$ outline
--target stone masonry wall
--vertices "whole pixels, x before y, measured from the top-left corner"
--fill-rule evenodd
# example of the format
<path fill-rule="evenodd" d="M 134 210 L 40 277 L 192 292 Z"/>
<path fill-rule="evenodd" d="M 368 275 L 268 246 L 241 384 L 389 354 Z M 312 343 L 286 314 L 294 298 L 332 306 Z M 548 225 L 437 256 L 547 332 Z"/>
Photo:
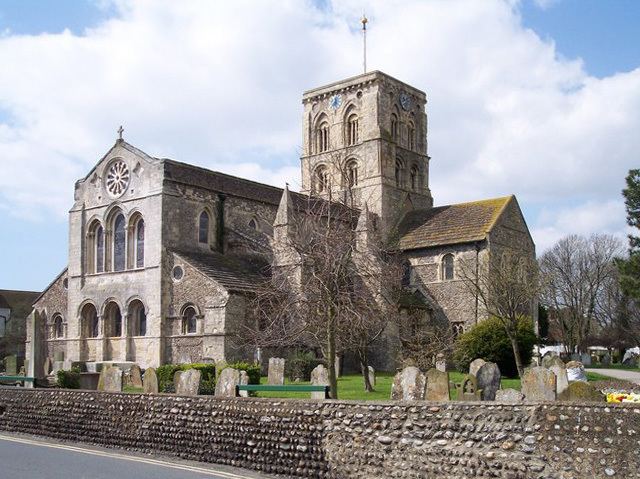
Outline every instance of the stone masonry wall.
<path fill-rule="evenodd" d="M 496 403 L 363 403 L 332 401 L 318 402 L 301 400 L 233 399 L 163 395 L 136 395 L 100 392 L 1 388 L 0 393 L 0 430 L 43 435 L 62 440 L 73 440 L 148 453 L 169 454 L 194 460 L 231 465 L 287 476 L 327 478 L 548 478 L 567 479 L 613 477 L 640 478 L 640 409 L 634 405 L 605 405 L 562 403 L 511 405 Z"/>

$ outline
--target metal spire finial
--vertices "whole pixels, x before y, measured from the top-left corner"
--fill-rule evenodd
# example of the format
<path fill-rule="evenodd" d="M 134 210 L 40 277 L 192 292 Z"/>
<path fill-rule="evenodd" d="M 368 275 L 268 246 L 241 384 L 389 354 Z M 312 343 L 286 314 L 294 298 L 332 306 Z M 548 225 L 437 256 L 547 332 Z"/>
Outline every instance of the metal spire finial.
<path fill-rule="evenodd" d="M 361 19 L 363 36 L 363 61 L 364 73 L 368 72 L 367 71 L 367 65 L 366 56 L 367 52 L 366 43 L 366 33 L 367 29 L 366 26 L 368 22 L 368 19 L 367 19 L 365 14 L 363 12 L 363 15 Z"/>
<path fill-rule="evenodd" d="M 120 125 L 117 131 L 117 132 L 119 136 L 119 140 L 123 140 L 123 135 L 124 129 L 122 125 Z"/>

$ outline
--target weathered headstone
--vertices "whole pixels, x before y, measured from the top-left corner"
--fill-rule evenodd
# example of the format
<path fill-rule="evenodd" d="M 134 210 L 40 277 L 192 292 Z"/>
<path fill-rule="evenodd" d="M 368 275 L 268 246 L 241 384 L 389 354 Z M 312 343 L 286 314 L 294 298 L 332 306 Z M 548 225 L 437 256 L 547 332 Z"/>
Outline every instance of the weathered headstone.
<path fill-rule="evenodd" d="M 284 385 L 285 358 L 273 358 L 273 357 L 269 359 L 268 372 L 268 377 L 267 384 L 272 385 Z"/>
<path fill-rule="evenodd" d="M 340 355 L 336 355 L 335 358 L 335 374 L 336 378 L 341 377 L 341 373 L 342 367 L 341 369 L 342 362 L 342 358 Z"/>
<path fill-rule="evenodd" d="M 476 376 L 477 372 L 480 368 L 486 361 L 482 359 L 478 358 L 471 362 L 469 368 L 469 374 L 475 376 Z"/>
<path fill-rule="evenodd" d="M 155 394 L 159 392 L 158 380 L 155 368 L 147 368 L 144 373 L 143 380 L 143 389 L 144 393 Z"/>
<path fill-rule="evenodd" d="M 557 353 L 553 351 L 547 351 L 543 356 L 541 360 L 541 364 L 540 364 L 542 367 L 549 368 L 553 365 L 558 363 L 558 361 L 562 362 L 562 361 Z"/>
<path fill-rule="evenodd" d="M 543 367 L 547 367 L 545 368 L 550 369 L 553 367 L 566 367 L 564 362 L 559 356 L 555 355 L 554 356 L 550 356 L 546 361 L 543 361 Z"/>
<path fill-rule="evenodd" d="M 426 376 L 416 367 L 411 366 L 406 367 L 395 375 L 391 391 L 391 399 L 394 400 L 412 401 L 419 400 L 423 400 L 425 396 L 426 382 Z"/>
<path fill-rule="evenodd" d="M 129 368 L 128 374 L 128 380 L 130 385 L 137 388 L 143 387 L 142 375 L 140 367 L 136 363 Z"/>
<path fill-rule="evenodd" d="M 53 366 L 51 358 L 47 357 L 44 362 L 44 374 L 47 376 L 51 374 L 52 372 L 52 366 Z"/>
<path fill-rule="evenodd" d="M 581 362 L 577 361 L 569 361 L 566 366 L 567 377 L 569 382 L 579 381 L 586 382 L 587 380 L 586 374 L 584 366 Z"/>
<path fill-rule="evenodd" d="M 558 396 L 566 390 L 569 385 L 568 377 L 566 368 L 563 363 L 563 366 L 554 365 L 549 368 L 556 376 L 556 392 Z"/>
<path fill-rule="evenodd" d="M 568 388 L 557 398 L 562 401 L 581 402 L 602 402 L 606 401 L 606 397 L 592 385 L 588 383 L 579 381 L 570 383 Z"/>
<path fill-rule="evenodd" d="M 447 371 L 447 363 L 445 355 L 441 353 L 438 353 L 436 357 L 435 366 L 436 369 L 440 371 L 445 372 Z"/>
<path fill-rule="evenodd" d="M 580 361 L 586 366 L 590 366 L 592 363 L 591 355 L 587 353 L 583 353 L 585 354 L 581 354 L 581 358 Z"/>
<path fill-rule="evenodd" d="M 239 379 L 238 384 L 241 385 L 248 385 L 249 383 L 249 378 L 247 372 L 243 370 L 240 370 L 239 375 Z M 249 397 L 249 391 L 240 391 L 239 394 L 240 397 Z"/>
<path fill-rule="evenodd" d="M 16 375 L 18 371 L 17 360 L 17 356 L 15 355 L 9 355 L 4 358 L 5 371 L 7 375 Z"/>
<path fill-rule="evenodd" d="M 65 359 L 65 355 L 64 351 L 59 350 L 54 352 L 54 361 L 64 361 Z"/>
<path fill-rule="evenodd" d="M 429 401 L 450 401 L 449 382 L 449 376 L 447 372 L 433 368 L 427 371 L 426 376 L 426 388 L 425 399 Z"/>
<path fill-rule="evenodd" d="M 194 396 L 198 394 L 201 376 L 201 371 L 194 369 L 189 369 L 185 371 L 177 371 L 174 375 L 174 381 L 175 391 L 177 395 Z"/>
<path fill-rule="evenodd" d="M 500 390 L 501 374 L 498 365 L 491 362 L 486 362 L 477 370 L 476 377 L 477 387 L 482 390 L 481 400 L 490 401 L 495 400 L 496 391 Z"/>
<path fill-rule="evenodd" d="M 511 388 L 501 389 L 496 392 L 495 400 L 500 402 L 509 403 L 519 403 L 524 400 L 524 396 L 521 392 Z"/>
<path fill-rule="evenodd" d="M 456 386 L 457 394 L 457 401 L 480 401 L 482 396 L 482 390 L 478 388 L 476 378 L 474 375 L 470 374 L 464 376 L 462 382 Z"/>
<path fill-rule="evenodd" d="M 522 391 L 527 401 L 554 401 L 556 398 L 556 375 L 550 370 L 543 367 L 533 367 L 525 370 L 522 380 Z"/>
<path fill-rule="evenodd" d="M 324 365 L 320 364 L 313 369 L 311 373 L 311 384 L 316 385 L 329 386 L 328 372 Z M 311 399 L 325 399 L 325 396 L 324 392 L 311 392 Z"/>
<path fill-rule="evenodd" d="M 582 357 L 581 354 L 577 353 L 572 353 L 570 356 L 570 361 L 582 362 L 581 361 Z"/>
<path fill-rule="evenodd" d="M 122 392 L 122 378 L 123 374 L 121 369 L 117 367 L 109 366 L 101 370 L 98 385 L 98 390 L 102 391 L 111 392 Z"/>
<path fill-rule="evenodd" d="M 601 364 L 604 366 L 609 366 L 611 363 L 611 356 L 608 352 L 604 354 L 601 359 Z"/>
<path fill-rule="evenodd" d="M 93 373 L 81 372 L 79 380 L 80 389 L 85 390 L 97 390 L 99 382 L 100 374 L 98 373 Z"/>
<path fill-rule="evenodd" d="M 236 369 L 228 367 L 221 371 L 216 383 L 215 392 L 215 397 L 236 397 L 236 385 L 240 383 L 240 371 Z"/>
<path fill-rule="evenodd" d="M 639 355 L 632 351 L 627 350 L 624 355 L 623 359 L 622 364 L 626 366 L 636 366 L 640 357 Z"/>
<path fill-rule="evenodd" d="M 375 370 L 372 366 L 368 366 L 368 372 L 369 382 L 372 387 L 376 385 L 376 379 Z"/>

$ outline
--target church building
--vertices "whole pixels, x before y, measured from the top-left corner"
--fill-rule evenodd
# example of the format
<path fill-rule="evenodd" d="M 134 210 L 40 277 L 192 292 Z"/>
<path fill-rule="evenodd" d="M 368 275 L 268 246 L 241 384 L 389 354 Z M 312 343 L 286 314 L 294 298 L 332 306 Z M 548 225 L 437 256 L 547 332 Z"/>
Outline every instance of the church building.
<path fill-rule="evenodd" d="M 483 319 L 477 299 L 464 285 L 459 273 L 460 261 L 476 261 L 503 248 L 513 248 L 535 257 L 535 247 L 515 196 L 435 207 L 429 186 L 429 161 L 425 93 L 382 72 L 373 71 L 303 93 L 303 151 L 301 159 L 302 192 L 293 192 L 168 159 L 151 156 L 120 138 L 75 187 L 74 202 L 69 213 L 69 264 L 36 300 L 26 334 L 30 373 L 43 377 L 45 361 L 134 361 L 144 368 L 167 363 L 252 359 L 254 353 L 233 342 L 234 333 L 243 319 L 252 294 L 265 278 L 271 265 L 278 261 L 273 230 L 280 209 L 310 196 L 340 203 L 357 211 L 369 210 L 379 235 L 397 242 L 407 265 L 406 287 L 423 297 L 431 314 L 441 315 L 457 333 Z M 389 359 L 375 368 L 389 369 Z"/>

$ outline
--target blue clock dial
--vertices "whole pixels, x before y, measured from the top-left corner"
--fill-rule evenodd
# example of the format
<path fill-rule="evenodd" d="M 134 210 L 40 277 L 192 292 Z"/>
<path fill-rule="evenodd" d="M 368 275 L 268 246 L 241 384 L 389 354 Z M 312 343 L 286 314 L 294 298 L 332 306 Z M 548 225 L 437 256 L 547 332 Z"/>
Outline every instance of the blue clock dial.
<path fill-rule="evenodd" d="M 337 94 L 335 95 L 334 95 L 330 98 L 329 103 L 330 107 L 334 109 L 338 109 L 341 105 L 342 101 L 342 99 L 341 95 Z"/>
<path fill-rule="evenodd" d="M 400 96 L 400 103 L 403 109 L 408 111 L 411 105 L 411 100 L 409 96 L 405 93 L 401 93 Z"/>

